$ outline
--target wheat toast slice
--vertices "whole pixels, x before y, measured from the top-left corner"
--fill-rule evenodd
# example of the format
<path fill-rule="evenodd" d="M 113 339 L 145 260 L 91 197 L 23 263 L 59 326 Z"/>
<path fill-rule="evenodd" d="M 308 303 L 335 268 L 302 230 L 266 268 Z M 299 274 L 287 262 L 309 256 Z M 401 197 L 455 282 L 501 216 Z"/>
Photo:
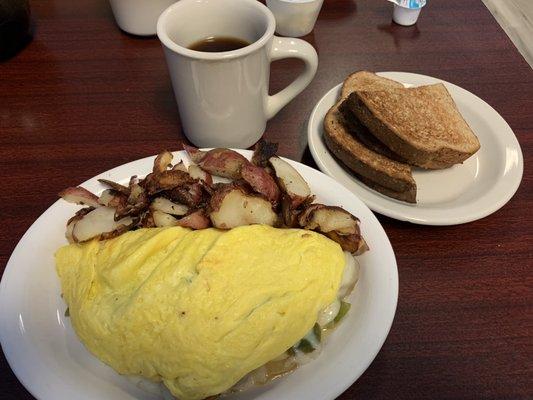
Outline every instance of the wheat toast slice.
<path fill-rule="evenodd" d="M 408 163 L 406 160 L 392 151 L 384 144 L 375 137 L 357 118 L 352 112 L 345 102 L 341 102 L 339 108 L 346 126 L 349 132 L 357 138 L 360 142 L 373 151 L 399 162 Z M 386 90 L 405 87 L 400 83 L 390 79 L 379 76 L 374 73 L 366 71 L 359 71 L 349 75 L 343 83 L 341 94 L 341 99 L 347 98 L 353 91 L 360 90 L 364 90 L 368 91 L 375 90 Z"/>
<path fill-rule="evenodd" d="M 416 202 L 416 184 L 411 174 L 410 166 L 397 162 L 371 150 L 362 144 L 356 137 L 348 132 L 339 109 L 340 101 L 330 109 L 324 118 L 324 139 L 328 148 L 340 161 L 359 176 L 368 185 L 374 189 L 388 196 L 404 201 L 414 203 Z"/>
<path fill-rule="evenodd" d="M 459 112 L 455 103 L 444 85 L 438 84 L 409 88 L 390 88 L 386 90 L 357 90 L 351 93 L 346 99 L 346 105 L 377 139 L 410 163 L 427 169 L 443 169 L 464 161 L 472 155 L 481 147 L 478 139 Z"/>
<path fill-rule="evenodd" d="M 412 190 L 401 192 L 394 191 L 386 187 L 380 185 L 369 179 L 354 172 L 354 174 L 357 178 L 360 181 L 370 188 L 386 196 L 402 201 L 410 203 L 416 203 L 416 188 L 414 191 Z"/>
<path fill-rule="evenodd" d="M 364 90 L 368 91 L 385 90 L 397 88 L 404 88 L 403 84 L 393 80 L 379 76 L 374 73 L 367 71 L 357 71 L 357 72 L 350 74 L 343 83 L 341 94 L 341 99 L 345 99 L 353 92 L 357 90 Z"/>

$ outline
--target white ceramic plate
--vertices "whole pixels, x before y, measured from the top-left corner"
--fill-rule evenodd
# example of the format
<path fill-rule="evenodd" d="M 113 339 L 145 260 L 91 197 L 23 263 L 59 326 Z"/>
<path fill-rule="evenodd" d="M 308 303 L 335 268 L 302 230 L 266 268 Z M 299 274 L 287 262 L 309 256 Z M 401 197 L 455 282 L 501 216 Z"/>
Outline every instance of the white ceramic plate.
<path fill-rule="evenodd" d="M 444 170 L 432 171 L 413 169 L 413 175 L 418 187 L 417 204 L 408 204 L 385 196 L 368 187 L 355 178 L 350 171 L 334 158 L 327 148 L 323 139 L 323 120 L 329 108 L 333 106 L 339 97 L 342 83 L 331 89 L 317 104 L 313 110 L 308 125 L 308 142 L 313 157 L 321 170 L 334 178 L 354 193 L 374 211 L 393 218 L 419 224 L 432 225 L 451 225 L 465 223 L 482 218 L 496 211 L 508 202 L 519 187 L 523 171 L 523 158 L 519 144 L 512 130 L 502 117 L 488 104 L 473 94 L 453 84 L 434 78 L 417 74 L 397 72 L 385 72 L 377 74 L 401 82 L 406 86 L 415 86 L 439 83 L 445 84 L 463 116 L 480 140 L 481 146 L 479 151 L 463 163 Z"/>
<path fill-rule="evenodd" d="M 65 222 L 78 207 L 59 200 L 51 206 L 28 230 L 17 245 L 8 263 L 0 285 L 0 340 L 8 362 L 23 385 L 39 400 L 93 400 L 160 399 L 163 395 L 147 392 L 149 387 L 117 374 L 90 354 L 78 340 L 71 327 L 69 318 L 64 317 L 65 305 L 60 296 L 60 286 L 56 275 L 53 255 L 58 248 L 67 243 L 64 238 Z M 294 161 L 290 161 L 307 181 L 321 203 L 341 206 L 360 218 L 363 234 L 371 249 L 358 259 L 361 265 L 360 279 L 350 299 L 353 306 L 341 326 L 329 337 L 322 354 L 315 360 L 299 369 L 293 374 L 263 387 L 228 398 L 233 399 L 334 399 L 351 385 L 368 367 L 379 351 L 390 329 L 396 309 L 398 290 L 398 276 L 395 257 L 387 235 L 371 211 L 353 194 L 334 180 L 318 171 Z M 99 194 L 104 188 L 96 179 L 103 178 L 126 183 L 131 175 L 144 175 L 151 171 L 154 157 L 148 157 L 113 169 L 89 180 L 82 185 L 89 190 Z M 175 160 L 185 156 L 183 152 L 175 153 Z M 251 151 L 238 151 L 250 158 Z"/>

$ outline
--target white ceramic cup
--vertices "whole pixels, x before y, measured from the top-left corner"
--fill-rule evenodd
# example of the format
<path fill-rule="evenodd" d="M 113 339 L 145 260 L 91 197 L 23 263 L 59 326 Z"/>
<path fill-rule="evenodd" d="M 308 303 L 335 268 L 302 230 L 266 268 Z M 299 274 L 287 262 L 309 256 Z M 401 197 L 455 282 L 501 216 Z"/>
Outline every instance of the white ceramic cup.
<path fill-rule="evenodd" d="M 318 63 L 316 50 L 304 40 L 274 37 L 275 19 L 268 8 L 256 0 L 181 0 L 165 10 L 158 19 L 157 34 L 162 42 L 184 132 L 191 142 L 200 147 L 226 147 L 247 148 L 260 139 L 266 127 L 266 122 L 305 88 L 315 75 Z M 304 61 L 304 71 L 288 86 L 273 96 L 268 95 L 270 68 L 271 61 L 285 58 L 298 58 Z M 232 37 L 244 40 L 252 44 L 236 50 L 224 52 L 199 52 L 188 48 L 191 44 L 209 37 Z"/>
<path fill-rule="evenodd" d="M 156 31 L 157 21 L 160 15 L 169 5 L 173 4 L 177 0 L 110 0 L 110 4 L 116 21 L 118 25 L 122 30 L 131 34 L 143 36 L 155 35 Z"/>
<path fill-rule="evenodd" d="M 324 0 L 266 0 L 267 7 L 273 12 L 276 20 L 276 33 L 285 36 L 300 37 L 308 34 L 313 30 Z"/>

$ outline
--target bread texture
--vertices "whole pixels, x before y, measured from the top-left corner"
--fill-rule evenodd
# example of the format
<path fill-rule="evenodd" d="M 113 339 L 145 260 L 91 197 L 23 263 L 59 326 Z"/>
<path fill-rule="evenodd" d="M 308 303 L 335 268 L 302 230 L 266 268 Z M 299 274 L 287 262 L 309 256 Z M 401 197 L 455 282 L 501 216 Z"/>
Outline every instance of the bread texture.
<path fill-rule="evenodd" d="M 373 151 L 361 143 L 355 136 L 350 133 L 346 127 L 339 109 L 339 102 L 328 111 L 324 120 L 324 140 L 330 151 L 347 167 L 358 175 L 364 183 L 376 190 L 388 196 L 404 201 L 416 203 L 416 184 L 411 174 L 410 166 L 390 159 Z"/>
<path fill-rule="evenodd" d="M 429 169 L 438 169 L 447 168 L 457 163 L 461 163 L 472 155 L 481 147 L 478 139 L 461 115 L 445 86 L 440 84 L 409 88 L 391 87 L 385 90 L 369 90 L 365 89 L 352 91 L 346 98 L 344 107 L 352 112 L 361 123 L 365 125 L 374 136 L 391 150 L 413 165 Z"/>
<path fill-rule="evenodd" d="M 360 90 L 367 91 L 384 91 L 396 88 L 403 88 L 402 84 L 396 81 L 379 76 L 374 73 L 366 71 L 359 71 L 349 75 L 343 83 L 341 94 L 341 99 L 347 98 L 352 92 Z"/>
<path fill-rule="evenodd" d="M 349 132 L 351 134 L 364 145 L 371 150 L 393 160 L 407 164 L 409 163 L 400 156 L 391 150 L 374 136 L 358 119 L 351 111 L 349 107 L 347 107 L 347 102 L 343 101 L 339 106 L 339 112 L 341 113 L 345 126 Z"/>

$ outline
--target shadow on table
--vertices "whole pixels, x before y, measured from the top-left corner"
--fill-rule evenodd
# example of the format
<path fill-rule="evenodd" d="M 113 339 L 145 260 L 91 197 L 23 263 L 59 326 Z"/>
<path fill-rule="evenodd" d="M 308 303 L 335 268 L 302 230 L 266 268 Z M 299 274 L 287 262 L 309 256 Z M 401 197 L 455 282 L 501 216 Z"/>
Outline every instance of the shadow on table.
<path fill-rule="evenodd" d="M 402 42 L 405 42 L 417 40 L 420 36 L 421 33 L 416 24 L 412 26 L 407 27 L 399 25 L 391 21 L 390 23 L 378 25 L 377 28 L 379 30 L 386 33 L 392 37 L 396 48 L 400 48 Z"/>
<path fill-rule="evenodd" d="M 306 165 L 311 167 L 317 170 L 319 170 L 319 168 L 314 160 L 310 151 L 309 147 L 307 146 L 304 150 L 304 151 L 301 158 L 301 162 Z"/>

